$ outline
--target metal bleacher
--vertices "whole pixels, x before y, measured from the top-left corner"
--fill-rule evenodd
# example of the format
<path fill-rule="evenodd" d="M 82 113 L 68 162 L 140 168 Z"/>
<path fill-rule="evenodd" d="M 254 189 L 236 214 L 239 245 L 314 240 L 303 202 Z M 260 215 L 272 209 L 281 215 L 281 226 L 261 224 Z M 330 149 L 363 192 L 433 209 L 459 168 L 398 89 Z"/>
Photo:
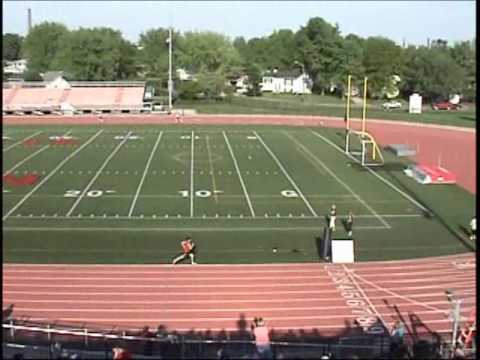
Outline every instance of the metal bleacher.
<path fill-rule="evenodd" d="M 68 88 L 47 88 L 43 82 L 26 82 L 19 84 L 4 83 L 2 100 L 3 114 L 12 115 L 36 114 L 65 113 L 67 108 L 70 112 L 79 113 L 137 113 L 145 111 L 144 101 L 145 83 L 136 81 L 132 82 L 85 82 L 70 82 Z"/>

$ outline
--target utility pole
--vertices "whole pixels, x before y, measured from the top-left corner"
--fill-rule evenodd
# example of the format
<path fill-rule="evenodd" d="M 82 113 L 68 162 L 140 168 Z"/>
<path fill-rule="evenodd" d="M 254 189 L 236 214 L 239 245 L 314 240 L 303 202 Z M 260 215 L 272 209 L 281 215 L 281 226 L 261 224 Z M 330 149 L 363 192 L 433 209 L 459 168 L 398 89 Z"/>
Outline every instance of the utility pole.
<path fill-rule="evenodd" d="M 168 82 L 169 102 L 169 110 L 171 113 L 172 109 L 172 93 L 173 89 L 172 74 L 172 29 L 170 26 L 169 31 L 169 77 Z"/>
<path fill-rule="evenodd" d="M 30 33 L 32 26 L 32 21 L 31 10 L 32 9 L 28 8 L 28 33 L 26 34 Z"/>

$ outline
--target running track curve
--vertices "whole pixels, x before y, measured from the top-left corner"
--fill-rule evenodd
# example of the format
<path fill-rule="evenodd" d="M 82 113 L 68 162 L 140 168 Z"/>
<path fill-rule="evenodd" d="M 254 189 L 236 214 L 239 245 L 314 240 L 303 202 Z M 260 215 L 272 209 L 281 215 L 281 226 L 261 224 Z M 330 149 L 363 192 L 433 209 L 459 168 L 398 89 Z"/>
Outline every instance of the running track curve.
<path fill-rule="evenodd" d="M 342 333 L 359 318 L 359 307 L 352 307 L 352 300 L 380 318 L 389 326 L 400 317 L 407 324 L 407 331 L 448 333 L 452 327 L 448 314 L 451 307 L 446 298 L 445 289 L 452 289 L 462 301 L 462 315 L 466 320 L 475 308 L 476 300 L 475 256 L 471 253 L 457 255 L 410 260 L 369 262 L 349 264 L 308 263 L 227 265 L 59 265 L 3 264 L 3 307 L 14 304 L 14 317 L 40 321 L 93 324 L 130 330 L 145 327 L 156 328 L 161 324 L 171 331 L 236 331 L 239 318 L 244 317 L 248 324 L 257 315 L 267 320 L 270 327 L 280 332 L 316 329 L 321 335 L 332 336 Z"/>

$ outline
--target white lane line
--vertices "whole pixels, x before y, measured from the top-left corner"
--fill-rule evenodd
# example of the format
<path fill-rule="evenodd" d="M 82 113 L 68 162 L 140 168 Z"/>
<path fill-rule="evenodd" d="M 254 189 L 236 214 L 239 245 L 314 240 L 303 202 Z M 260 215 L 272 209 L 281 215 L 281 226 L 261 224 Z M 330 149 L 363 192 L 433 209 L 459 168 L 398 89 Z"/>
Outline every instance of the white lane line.
<path fill-rule="evenodd" d="M 247 190 L 243 179 L 238 165 L 235 156 L 231 147 L 227 136 L 225 132 L 226 131 L 222 131 L 224 138 L 230 153 L 237 173 L 244 193 L 245 197 L 251 213 L 252 217 L 255 217 L 255 213 L 252 204 Z"/>
<path fill-rule="evenodd" d="M 443 310 L 436 307 L 431 306 L 426 303 L 419 302 L 394 292 L 386 288 L 377 285 L 367 280 L 351 271 L 344 266 L 347 273 L 352 275 L 354 279 L 357 278 L 361 281 L 373 287 L 378 290 L 411 303 L 427 308 L 436 312 L 441 313 L 447 315 L 449 311 Z M 441 284 L 433 287 L 446 286 L 446 284 Z M 425 286 L 421 289 L 427 288 L 429 287 Z"/>
<path fill-rule="evenodd" d="M 379 179 L 387 185 L 403 196 L 418 207 L 423 211 L 431 215 L 431 211 L 410 196 L 401 190 L 389 181 L 368 167 L 363 167 L 368 171 Z M 343 154 L 347 156 L 354 161 L 360 164 L 362 163 L 350 154 L 345 154 L 344 150 L 323 136 L 312 130 L 311 132 L 316 136 L 320 138 L 329 144 Z"/>
<path fill-rule="evenodd" d="M 318 230 L 318 225 L 314 226 L 292 227 L 255 227 L 251 228 L 239 227 L 226 227 L 222 228 L 204 227 L 160 227 L 156 228 L 152 227 L 150 228 L 128 227 L 87 227 L 83 228 L 75 227 L 64 228 L 54 227 L 10 227 L 4 226 L 3 231 L 80 231 L 126 231 L 149 232 L 175 231 L 173 232 L 184 231 L 224 232 L 233 231 L 270 231 L 274 230 L 279 231 L 307 231 Z M 382 226 L 357 226 L 356 229 L 386 229 Z"/>
<path fill-rule="evenodd" d="M 128 141 L 129 137 L 132 132 L 130 130 L 124 138 L 115 148 L 110 155 L 109 155 L 90 181 L 83 191 L 79 196 L 65 216 L 68 218 L 78 205 L 80 201 L 84 198 L 85 195 L 89 190 L 91 186 L 100 175 L 103 170 L 125 142 Z"/>
<path fill-rule="evenodd" d="M 65 158 L 45 177 L 28 193 L 12 208 L 3 216 L 2 221 L 4 221 L 15 211 L 33 194 L 51 177 L 69 160 L 81 151 L 103 132 L 103 130 L 100 130 L 95 134 L 86 142 L 82 145 L 76 150 Z"/>
<path fill-rule="evenodd" d="M 47 144 L 21 161 L 15 165 L 10 169 L 3 173 L 6 175 L 12 172 L 20 166 L 30 159 L 34 157 L 45 150 L 51 146 L 50 144 Z M 69 135 L 70 132 L 71 134 L 71 129 L 70 131 L 61 136 L 65 136 Z"/>
<path fill-rule="evenodd" d="M 370 307 L 376 315 L 383 325 L 384 329 L 388 332 L 390 331 L 390 327 L 383 317 L 376 308 L 373 304 L 369 297 L 366 294 L 363 289 L 356 281 L 349 269 L 344 265 L 342 265 L 345 272 L 350 279 L 350 280 L 361 294 Z"/>
<path fill-rule="evenodd" d="M 30 276 L 30 273 L 22 277 L 17 275 L 13 276 L 5 275 L 5 272 L 2 278 L 6 284 L 10 281 L 16 284 L 21 283 L 34 286 L 39 281 L 45 281 L 51 283 L 54 281 L 74 281 L 87 282 L 91 281 L 95 282 L 99 281 L 120 282 L 135 282 L 139 281 L 140 277 L 132 276 L 101 276 L 97 273 L 90 275 L 86 274 L 78 276 L 63 276 L 57 275 L 54 279 L 50 276 Z M 280 279 L 277 274 L 271 274 L 271 276 L 251 276 L 246 277 L 245 275 L 237 276 L 212 276 L 208 274 L 202 277 L 197 276 L 193 279 L 179 276 L 169 276 L 168 280 L 172 282 L 188 281 L 230 281 L 260 281 L 264 280 L 272 282 L 277 281 L 283 281 L 285 285 L 289 285 L 289 281 L 298 280 L 302 279 L 306 281 L 323 280 L 328 283 L 329 279 L 328 275 L 297 275 L 291 276 L 283 273 Z M 141 277 L 141 282 L 157 282 L 160 280 L 166 280 L 164 276 L 156 276 L 154 277 Z M 142 275 L 149 274 L 144 271 Z M 301 272 L 301 269 L 296 272 Z"/>
<path fill-rule="evenodd" d="M 150 164 L 154 154 L 157 148 L 163 134 L 163 131 L 160 131 L 156 142 L 153 147 L 142 176 L 141 180 L 139 184 L 135 195 L 128 214 L 128 217 L 131 217 L 138 198 L 140 192 L 143 185 L 144 180 L 149 169 Z"/>
<path fill-rule="evenodd" d="M 194 216 L 194 164 L 194 133 L 192 130 L 191 135 L 191 152 L 190 157 L 191 155 L 190 170 L 190 217 Z"/>
<path fill-rule="evenodd" d="M 330 303 L 339 303 L 338 296 L 329 297 L 325 296 L 323 297 L 308 297 L 307 299 L 303 297 L 297 298 L 278 298 L 274 297 L 265 299 L 263 298 L 248 299 L 228 300 L 222 300 L 222 304 L 253 303 L 282 303 L 287 302 Z M 3 298 L 4 303 L 33 304 L 54 303 L 63 304 L 61 303 L 71 304 L 71 299 L 62 299 L 62 294 L 59 299 L 54 299 L 50 297 L 41 299 L 15 299 L 15 297 L 9 298 Z M 103 294 L 102 292 L 96 293 L 96 292 L 87 294 L 83 294 L 89 296 L 96 296 L 95 300 L 76 299 L 75 304 L 127 304 L 132 305 L 132 300 L 120 300 L 114 299 L 102 300 L 97 297 Z M 164 299 L 166 300 L 145 300 L 135 299 L 135 305 L 157 305 L 178 304 L 178 300 Z M 218 304 L 218 299 L 183 299 L 181 304 Z M 370 296 L 370 300 L 382 300 L 386 298 L 391 298 L 394 296 L 388 295 L 374 297 Z M 342 304 L 337 306 L 326 306 L 323 308 L 347 308 L 351 309 L 351 306 Z M 434 306 L 434 304 L 445 305 L 445 300 L 441 300 L 428 302 Z M 423 313 L 436 313 L 438 311 L 430 310 L 420 312 Z M 475 304 L 475 299 L 467 299 L 468 303 Z M 378 308 L 388 307 L 388 305 L 377 304 Z M 405 303 L 396 301 L 396 305 L 405 305 Z M 444 291 L 437 296 L 445 297 Z M 333 295 L 338 294 L 338 290 L 332 291 Z M 423 297 L 429 297 L 431 294 L 424 294 Z M 36 292 L 32 292 L 28 295 L 39 294 Z M 17 293 L 14 291 L 8 293 Z M 466 312 L 469 310 L 463 310 Z"/>
<path fill-rule="evenodd" d="M 95 289 L 93 288 L 106 289 L 110 288 L 133 289 L 144 289 L 148 288 L 155 289 L 183 289 L 198 288 L 202 289 L 213 288 L 213 289 L 220 288 L 230 288 L 234 289 L 241 288 L 250 288 L 258 286 L 253 281 L 246 284 L 236 283 L 223 284 L 219 283 L 215 284 L 198 283 L 194 284 L 174 284 L 176 283 L 152 284 L 146 285 L 136 282 L 131 284 L 111 284 L 113 283 L 105 284 L 72 284 L 70 283 L 66 284 L 62 283 L 56 284 L 51 283 L 45 284 L 33 283 L 29 285 L 29 289 L 39 288 L 42 289 L 54 288 L 55 289 L 84 288 Z M 285 288 L 290 289 L 298 287 L 301 288 L 308 288 L 312 286 L 312 282 L 308 280 L 304 282 L 295 282 L 284 284 L 271 283 L 262 285 L 262 289 L 273 288 Z M 2 283 L 3 289 L 21 287 L 19 288 L 24 288 L 25 284 L 15 283 L 10 284 L 8 283 Z M 327 284 L 326 287 L 330 287 L 330 284 Z"/>
<path fill-rule="evenodd" d="M 39 131 L 11 145 L 4 149 L 3 148 L 3 152 L 6 152 L 12 148 L 20 144 L 29 139 L 34 137 L 39 134 L 43 132 L 41 131 Z"/>
<path fill-rule="evenodd" d="M 265 143 L 258 133 L 254 130 L 253 132 L 263 146 L 275 161 L 284 174 L 290 182 L 302 199 L 313 216 L 318 216 L 317 214 L 298 186 L 290 176 L 281 163 L 275 155 Z"/>
<path fill-rule="evenodd" d="M 285 135 L 291 139 L 296 145 L 300 147 L 309 155 L 331 175 L 334 179 L 348 191 L 361 203 L 388 229 L 392 228 L 375 210 L 371 207 L 357 194 L 343 181 L 326 165 L 306 148 L 303 144 L 301 144 L 290 134 L 284 131 Z"/>

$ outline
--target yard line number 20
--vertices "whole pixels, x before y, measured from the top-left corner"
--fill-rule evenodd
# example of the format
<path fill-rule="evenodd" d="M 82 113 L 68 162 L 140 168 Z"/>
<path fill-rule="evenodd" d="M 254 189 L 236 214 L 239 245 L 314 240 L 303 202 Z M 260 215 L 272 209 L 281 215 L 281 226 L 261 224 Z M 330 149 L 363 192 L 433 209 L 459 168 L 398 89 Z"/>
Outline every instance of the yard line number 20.
<path fill-rule="evenodd" d="M 91 190 L 84 194 L 88 197 L 90 197 L 94 198 L 99 197 L 103 195 L 103 191 L 101 190 Z M 63 196 L 66 197 L 78 197 L 81 195 L 81 191 L 79 190 L 67 190 Z"/>

